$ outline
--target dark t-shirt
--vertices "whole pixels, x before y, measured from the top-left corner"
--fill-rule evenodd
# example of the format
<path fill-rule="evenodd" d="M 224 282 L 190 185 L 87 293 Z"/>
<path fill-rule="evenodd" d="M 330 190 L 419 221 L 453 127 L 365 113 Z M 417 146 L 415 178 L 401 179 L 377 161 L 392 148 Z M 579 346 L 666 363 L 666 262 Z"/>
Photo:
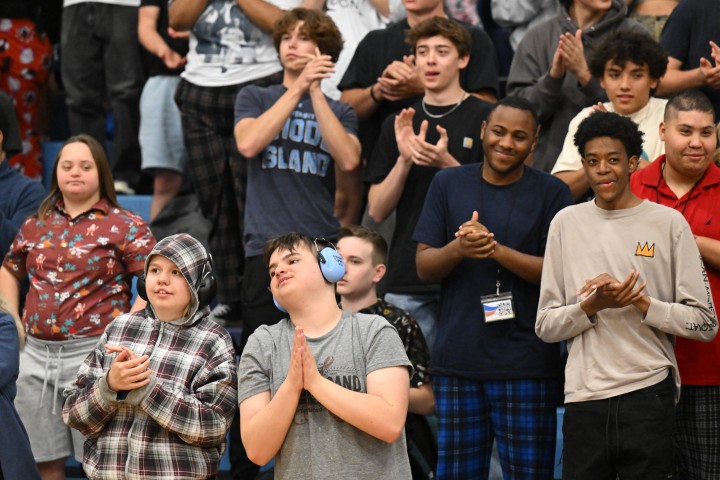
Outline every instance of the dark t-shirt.
<path fill-rule="evenodd" d="M 503 268 L 493 259 L 466 259 L 462 260 L 442 282 L 440 300 L 440 318 L 431 358 L 433 374 L 483 380 L 502 379 L 552 378 L 561 376 L 562 369 L 558 344 L 546 344 L 538 338 L 534 330 L 539 298 L 539 286 L 528 282 Z M 569 190 L 563 182 L 545 173 L 526 166 L 521 179 L 507 186 L 492 185 L 481 179 L 481 163 L 443 170 L 435 176 L 428 192 L 424 207 L 412 239 L 438 249 L 452 241 L 459 225 L 470 219 L 474 210 L 479 212 L 479 222 L 486 226 L 499 243 L 529 255 L 544 256 L 550 222 L 558 211 L 574 203 Z M 499 277 L 501 292 L 512 292 L 516 318 L 486 323 L 480 296 L 496 293 L 496 281 Z"/>
<path fill-rule="evenodd" d="M 334 215 L 335 183 L 335 164 L 324 143 L 309 94 L 304 94 L 274 140 L 257 156 L 247 160 L 247 182 L 244 231 L 243 238 L 247 257 L 262 254 L 264 245 L 271 237 L 291 231 L 297 231 L 313 237 L 335 238 L 339 225 Z M 281 85 L 262 87 L 252 85 L 242 88 L 237 97 L 235 107 L 235 123 L 245 118 L 257 118 L 272 106 L 287 90 Z M 348 133 L 357 136 L 357 118 L 353 109 L 346 104 L 328 99 L 329 105 Z"/>
<path fill-rule="evenodd" d="M 148 6 L 160 7 L 160 14 L 157 21 L 157 31 L 170 48 L 182 56 L 186 55 L 188 51 L 188 40 L 171 38 L 168 33 L 169 20 L 168 11 L 168 0 L 141 0 L 141 7 Z M 178 75 L 183 71 L 183 67 L 172 70 L 166 67 L 164 63 L 156 56 L 143 49 L 143 61 L 145 65 L 148 77 L 159 75 Z"/>
<path fill-rule="evenodd" d="M 38 12 L 49 1 L 29 0 L 6 0 L 0 3 L 0 18 L 24 19 L 37 20 Z"/>
<path fill-rule="evenodd" d="M 430 381 L 430 353 L 423 334 L 419 326 L 414 318 L 409 313 L 382 299 L 378 299 L 376 303 L 366 308 L 359 310 L 358 313 L 362 313 L 376 315 L 383 317 L 397 330 L 404 347 L 407 355 L 413 367 L 413 373 L 410 379 L 410 386 L 416 388 Z"/>
<path fill-rule="evenodd" d="M 682 70 L 691 70 L 699 67 L 700 58 L 704 57 L 714 63 L 711 55 L 710 40 L 720 45 L 720 0 L 683 0 L 672 12 L 663 30 L 660 43 L 668 55 L 682 62 Z M 708 86 L 704 86 L 699 89 L 710 98 L 715 108 L 715 121 L 720 120 L 720 90 Z"/>
<path fill-rule="evenodd" d="M 439 286 L 422 283 L 417 275 L 415 261 L 416 244 L 412 240 L 412 233 L 421 211 L 424 199 L 433 177 L 439 170 L 438 168 L 413 165 L 410 170 L 401 196 L 396 209 L 396 223 L 388 259 L 388 271 L 382 285 L 382 290 L 395 293 L 416 293 L 437 291 Z M 420 101 L 414 105 L 415 113 L 413 120 L 413 128 L 417 132 L 423 120 L 428 120 L 426 141 L 433 144 L 438 143 L 439 135 L 435 127 L 439 125 L 447 130 L 449 138 L 448 150 L 459 163 L 464 164 L 482 161 L 482 143 L 480 139 L 481 126 L 492 106 L 488 103 L 470 96 L 454 111 L 441 119 L 430 118 L 426 115 Z M 365 181 L 373 185 L 382 182 L 395 165 L 399 154 L 394 129 L 394 115 L 384 121 L 380 137 L 367 166 Z M 435 116 L 451 110 L 455 105 L 442 107 L 427 106 L 429 112 Z"/>
<path fill-rule="evenodd" d="M 0 261 L 4 258 L 21 226 L 27 218 L 36 213 L 40 204 L 46 196 L 46 192 L 41 183 L 33 180 L 19 173 L 5 161 L 0 161 L 0 190 L 4 192 L 0 196 Z"/>
<path fill-rule="evenodd" d="M 369 32 L 359 44 L 351 61 L 338 87 L 341 91 L 349 89 L 366 88 L 375 83 L 389 64 L 396 60 L 402 60 L 403 56 L 412 54 L 412 48 L 405 41 L 405 32 L 410 29 L 406 19 L 382 29 Z M 495 50 L 489 37 L 483 29 L 460 22 L 471 33 L 472 45 L 468 66 L 461 72 L 460 81 L 464 90 L 468 92 L 478 92 L 484 90 L 498 91 L 498 70 Z M 395 102 L 382 101 L 375 113 L 360 124 L 360 139 L 365 157 L 369 156 L 373 150 L 383 121 L 389 116 L 417 102 L 420 97 L 415 97 Z"/>

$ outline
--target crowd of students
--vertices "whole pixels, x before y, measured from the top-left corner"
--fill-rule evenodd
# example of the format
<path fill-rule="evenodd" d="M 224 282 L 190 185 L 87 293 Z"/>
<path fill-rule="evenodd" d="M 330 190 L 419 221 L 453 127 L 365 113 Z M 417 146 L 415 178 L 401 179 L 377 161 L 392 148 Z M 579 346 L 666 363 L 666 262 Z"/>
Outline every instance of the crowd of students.
<path fill-rule="evenodd" d="M 90 478 L 216 478 L 229 431 L 234 478 L 251 478 L 273 458 L 275 478 L 488 478 L 494 441 L 504 478 L 553 478 L 557 407 L 564 405 L 563 479 L 663 478 L 706 479 L 720 476 L 720 441 L 715 433 L 720 406 L 720 358 L 714 297 L 720 294 L 720 231 L 713 220 L 720 188 L 720 170 L 715 164 L 720 35 L 707 23 L 720 13 L 698 0 L 683 0 L 669 16 L 659 42 L 630 18 L 625 1 L 562 0 L 555 16 L 529 29 L 516 48 L 504 97 L 499 95 L 497 62 L 492 43 L 483 28 L 448 19 L 442 0 L 403 1 L 406 18 L 353 41 L 354 53 L 338 67 L 344 37 L 332 17 L 382 24 L 397 16 L 394 2 L 327 2 L 328 15 L 314 3 L 212 0 L 143 1 L 142 6 L 68 1 L 64 43 L 76 43 L 82 27 L 105 28 L 108 45 L 126 38 L 111 31 L 126 17 L 138 20 L 139 42 L 158 59 L 143 92 L 141 141 L 143 164 L 156 178 L 152 217 L 180 190 L 183 169 L 212 228 L 207 246 L 184 232 L 157 241 L 145 221 L 118 205 L 112 169 L 135 149 L 129 140 L 109 161 L 92 123 L 99 105 L 83 108 L 107 86 L 125 141 L 132 135 L 134 69 L 105 68 L 114 81 L 82 91 L 81 57 L 91 55 L 93 38 L 64 57 L 72 126 L 88 132 L 71 136 L 58 152 L 46 197 L 10 168 L 8 157 L 23 150 L 13 112 L 0 111 L 0 181 L 12 194 L 0 200 L 4 260 L 0 272 L 3 341 L 2 410 L 13 426 L 0 436 L 0 478 L 63 478 L 66 459 L 73 454 Z M 242 337 L 236 345 L 217 321 L 242 322 Z M 138 299 L 130 305 L 132 277 L 138 277 Z M 437 416 L 437 440 L 424 416 Z M 385 237 L 360 223 L 391 230 Z"/>

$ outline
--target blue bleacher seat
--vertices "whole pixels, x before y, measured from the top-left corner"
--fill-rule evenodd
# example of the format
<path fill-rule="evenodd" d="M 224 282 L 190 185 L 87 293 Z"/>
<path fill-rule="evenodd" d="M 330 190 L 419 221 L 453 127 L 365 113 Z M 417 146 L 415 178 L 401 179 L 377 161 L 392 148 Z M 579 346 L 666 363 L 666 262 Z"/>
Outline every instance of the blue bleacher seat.
<path fill-rule="evenodd" d="M 144 219 L 148 224 L 150 221 L 150 213 L 151 195 L 118 195 L 118 200 L 121 206 L 135 213 Z"/>
<path fill-rule="evenodd" d="M 145 221 L 149 223 L 151 195 L 119 195 L 118 200 L 121 206 L 141 216 Z M 131 302 L 134 302 L 137 295 L 136 284 L 136 278 L 133 278 L 132 285 L 132 290 L 133 296 Z"/>
<path fill-rule="evenodd" d="M 43 167 L 42 182 L 46 189 L 49 191 L 52 168 L 61 146 L 62 146 L 63 142 L 47 141 L 42 143 L 43 154 L 44 156 Z"/>

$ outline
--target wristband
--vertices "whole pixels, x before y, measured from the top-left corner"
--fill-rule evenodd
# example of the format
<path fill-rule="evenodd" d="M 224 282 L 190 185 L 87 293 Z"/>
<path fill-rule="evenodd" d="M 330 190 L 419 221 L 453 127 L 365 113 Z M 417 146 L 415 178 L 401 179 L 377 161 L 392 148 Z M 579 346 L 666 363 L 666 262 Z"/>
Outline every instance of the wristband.
<path fill-rule="evenodd" d="M 374 102 L 379 104 L 382 100 L 377 99 L 374 93 L 373 87 L 377 84 L 377 82 L 373 84 L 372 84 L 370 88 L 370 94 L 371 98 Z"/>

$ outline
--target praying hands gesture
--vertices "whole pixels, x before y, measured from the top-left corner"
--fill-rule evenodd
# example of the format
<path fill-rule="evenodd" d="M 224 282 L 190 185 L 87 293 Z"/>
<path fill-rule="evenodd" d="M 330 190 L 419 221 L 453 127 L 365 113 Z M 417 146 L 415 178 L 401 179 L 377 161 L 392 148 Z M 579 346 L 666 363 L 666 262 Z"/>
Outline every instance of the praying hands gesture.
<path fill-rule="evenodd" d="M 321 377 L 313 354 L 309 347 L 302 326 L 296 326 L 288 374 L 285 380 L 291 388 L 299 394 L 304 389 L 312 393 L 312 387 Z"/>
<path fill-rule="evenodd" d="M 436 129 L 440 136 L 438 142 L 434 145 L 426 141 L 426 136 L 429 124 L 427 120 L 423 120 L 417 135 L 413 128 L 413 120 L 415 112 L 414 108 L 405 108 L 396 116 L 394 125 L 397 144 L 401 159 L 406 162 L 411 162 L 417 165 L 439 168 L 458 166 L 459 162 L 448 152 L 448 131 L 438 124 Z"/>

